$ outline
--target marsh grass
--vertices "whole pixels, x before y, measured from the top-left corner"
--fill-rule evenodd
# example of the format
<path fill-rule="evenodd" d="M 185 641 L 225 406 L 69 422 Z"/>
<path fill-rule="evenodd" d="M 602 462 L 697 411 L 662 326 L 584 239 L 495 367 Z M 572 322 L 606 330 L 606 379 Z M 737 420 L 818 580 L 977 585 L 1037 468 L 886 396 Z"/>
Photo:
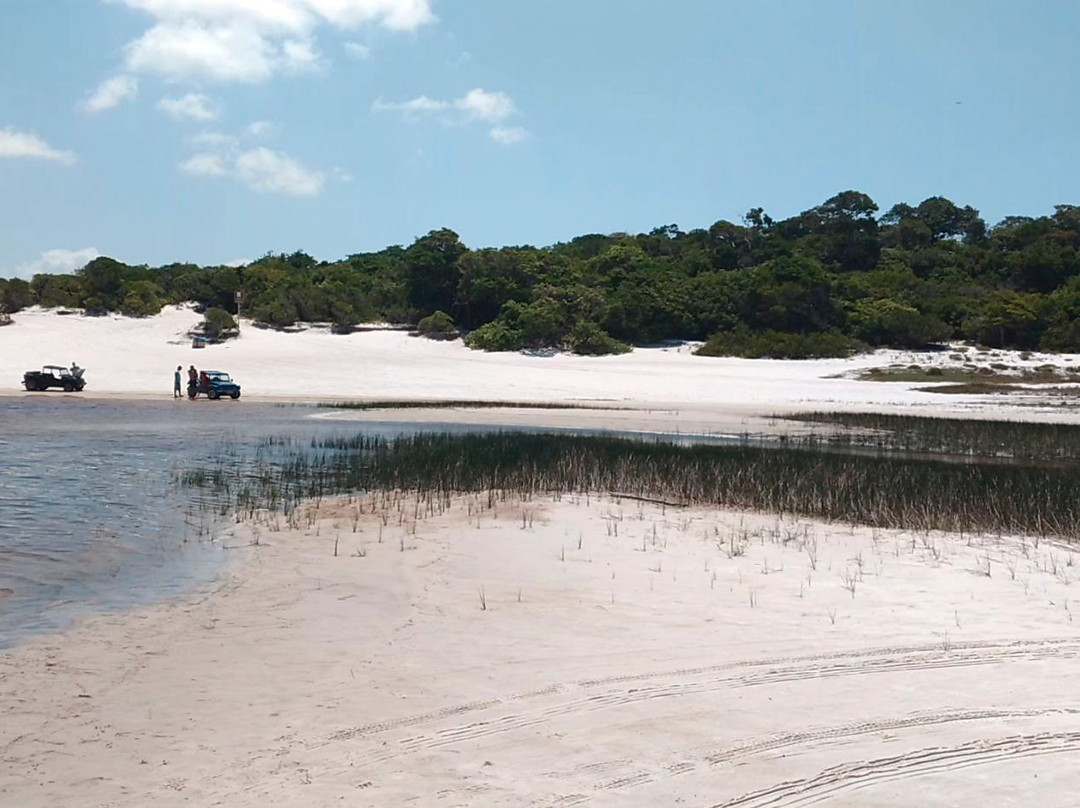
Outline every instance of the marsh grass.
<path fill-rule="evenodd" d="M 797 437 L 788 440 L 794 443 L 824 442 L 831 446 L 862 446 L 897 452 L 951 455 L 992 458 L 1008 458 L 1032 462 L 1061 461 L 1080 462 L 1080 426 L 1073 425 L 994 420 L 975 420 L 865 413 L 809 412 L 778 417 L 788 420 L 845 427 L 847 431 L 830 435 Z"/>
<path fill-rule="evenodd" d="M 997 363 L 989 367 L 945 367 L 913 365 L 869 368 L 861 372 L 857 378 L 866 381 L 889 382 L 924 382 L 975 383 L 984 385 L 1041 384 L 1051 384 L 1069 380 L 1075 375 L 1067 371 L 1060 372 L 1053 366 L 1048 365 L 1035 368 L 1011 368 L 1003 364 Z"/>
<path fill-rule="evenodd" d="M 684 505 L 705 505 L 799 515 L 879 527 L 974 532 L 1000 532 L 1072 538 L 1080 534 L 1080 469 L 1071 465 L 966 464 L 882 455 L 872 456 L 806 449 L 674 444 L 621 438 L 519 433 L 455 434 L 427 433 L 389 440 L 365 435 L 314 440 L 310 447 L 294 446 L 278 460 L 245 464 L 234 461 L 211 468 L 180 472 L 179 483 L 211 494 L 217 508 L 251 515 L 257 510 L 281 510 L 291 526 L 301 501 L 354 492 L 396 497 L 406 492 L 415 498 L 412 519 L 441 511 L 458 493 L 482 494 L 490 507 L 503 500 L 594 493 L 653 499 Z M 740 554 L 746 542 L 731 540 L 730 554 Z"/>
<path fill-rule="evenodd" d="M 384 400 L 382 401 L 348 401 L 319 403 L 315 407 L 323 409 L 362 410 L 400 409 L 459 409 L 466 408 L 574 410 L 581 409 L 598 410 L 619 409 L 618 407 L 584 403 L 580 404 L 553 402 L 538 402 L 479 400 Z"/>

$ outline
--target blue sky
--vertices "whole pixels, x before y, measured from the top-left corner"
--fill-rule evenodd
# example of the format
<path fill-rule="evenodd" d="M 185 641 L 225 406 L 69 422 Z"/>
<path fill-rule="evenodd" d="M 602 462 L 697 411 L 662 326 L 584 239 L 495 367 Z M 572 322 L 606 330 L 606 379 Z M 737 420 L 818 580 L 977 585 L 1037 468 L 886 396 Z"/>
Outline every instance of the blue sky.
<path fill-rule="evenodd" d="M 991 224 L 1008 214 L 1038 215 L 1077 198 L 1080 103 L 1074 89 L 1080 62 L 1073 40 L 1080 27 L 1080 5 L 1073 2 L 786 0 L 772 3 L 719 0 L 150 0 L 0 0 L 0 276 L 71 269 L 99 252 L 133 263 L 218 263 L 301 249 L 326 260 L 403 243 L 439 226 L 454 228 L 468 245 L 547 244 L 588 232 L 643 231 L 671 222 L 691 230 L 762 205 L 775 219 L 793 215 L 849 187 L 869 193 L 882 208 L 939 194 L 980 209 Z"/>

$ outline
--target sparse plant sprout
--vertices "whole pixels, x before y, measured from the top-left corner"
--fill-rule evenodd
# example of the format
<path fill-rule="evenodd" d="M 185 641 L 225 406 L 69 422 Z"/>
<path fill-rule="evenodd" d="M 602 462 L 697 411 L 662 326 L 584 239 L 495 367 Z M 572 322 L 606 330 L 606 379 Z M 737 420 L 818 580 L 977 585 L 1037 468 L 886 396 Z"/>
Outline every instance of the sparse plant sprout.
<path fill-rule="evenodd" d="M 1068 463 L 942 462 L 910 457 L 846 454 L 831 450 L 678 444 L 622 438 L 547 434 L 495 433 L 457 435 L 426 433 L 390 439 L 364 435 L 317 437 L 307 446 L 284 440 L 275 452 L 246 461 L 233 454 L 207 467 L 177 472 L 179 484 L 209 491 L 207 511 L 258 516 L 266 530 L 321 528 L 316 512 L 301 503 L 364 490 L 364 501 L 357 500 L 356 512 L 369 510 L 377 519 L 379 544 L 393 514 L 405 533 L 415 535 L 418 519 L 438 513 L 454 495 L 470 495 L 470 517 L 489 513 L 496 519 L 499 504 L 525 501 L 541 493 L 556 497 L 614 492 L 674 504 L 734 507 L 869 526 L 876 532 L 891 528 L 906 529 L 923 538 L 924 550 L 937 562 L 944 554 L 929 531 L 961 531 L 977 546 L 976 534 L 1027 536 L 1019 551 L 1039 557 L 1042 539 L 1071 539 L 1080 534 L 1080 509 L 1075 506 L 1076 468 Z M 753 538 L 784 544 L 796 534 L 781 525 L 752 531 L 742 521 L 725 536 L 716 528 L 718 548 L 730 559 L 743 555 Z M 1072 447 L 1046 455 L 1064 461 L 1080 456 L 1080 440 L 1070 430 L 1060 443 Z M 1048 562 L 1055 576 L 1076 562 L 1054 552 Z M 802 544 L 812 570 L 823 560 L 808 537 Z M 1011 425 L 1002 427 L 1036 445 L 1035 431 Z M 650 531 L 656 548 L 664 540 L 655 521 Z M 952 421 L 933 427 L 946 441 Z M 529 527 L 533 509 L 524 507 L 523 526 Z M 361 530 L 359 515 L 350 513 L 355 533 Z M 611 519 L 611 532 L 616 534 L 618 521 Z"/>
<path fill-rule="evenodd" d="M 857 569 L 855 570 L 847 566 L 841 574 L 841 579 L 843 587 L 851 594 L 852 599 L 854 599 L 859 579 Z"/>
<path fill-rule="evenodd" d="M 834 626 L 836 622 L 836 616 L 837 610 L 831 606 L 827 611 L 830 622 Z"/>
<path fill-rule="evenodd" d="M 949 654 L 952 649 L 952 645 L 948 631 L 945 631 L 940 634 L 941 639 L 940 643 L 942 652 L 945 654 Z"/>
<path fill-rule="evenodd" d="M 487 607 L 486 594 L 483 586 L 478 586 L 478 594 L 482 611 L 486 611 Z"/>

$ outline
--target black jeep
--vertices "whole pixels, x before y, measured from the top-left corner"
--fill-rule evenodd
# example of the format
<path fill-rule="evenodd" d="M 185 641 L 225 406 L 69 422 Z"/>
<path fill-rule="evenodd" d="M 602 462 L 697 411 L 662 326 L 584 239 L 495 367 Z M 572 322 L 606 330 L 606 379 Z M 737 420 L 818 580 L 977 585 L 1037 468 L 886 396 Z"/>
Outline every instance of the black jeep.
<path fill-rule="evenodd" d="M 41 371 L 25 371 L 22 383 L 27 391 L 43 391 L 53 387 L 61 388 L 66 392 L 81 392 L 87 383 L 83 377 L 84 369 L 76 367 L 72 370 L 61 366 L 44 366 Z"/>

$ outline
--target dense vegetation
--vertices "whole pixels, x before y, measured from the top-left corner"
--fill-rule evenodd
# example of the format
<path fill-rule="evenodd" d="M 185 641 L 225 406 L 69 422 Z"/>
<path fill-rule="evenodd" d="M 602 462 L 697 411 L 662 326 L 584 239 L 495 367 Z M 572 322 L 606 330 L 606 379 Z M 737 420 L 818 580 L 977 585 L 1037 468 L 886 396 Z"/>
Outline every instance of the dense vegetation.
<path fill-rule="evenodd" d="M 280 438 L 285 454 L 272 461 L 264 454 L 254 467 L 232 458 L 209 467 L 187 469 L 179 474 L 179 484 L 212 493 L 214 508 L 249 515 L 262 508 L 287 510 L 306 499 L 353 492 L 409 492 L 432 503 L 445 501 L 458 492 L 488 492 L 488 497 L 604 493 L 656 499 L 679 504 L 745 508 L 884 527 L 997 532 L 1075 537 L 1080 529 L 1080 507 L 1076 502 L 1077 466 L 945 462 L 798 449 L 695 445 L 561 434 L 496 433 L 463 435 L 422 434 L 390 440 L 366 435 L 316 440 L 307 448 Z"/>
<path fill-rule="evenodd" d="M 794 421 L 841 426 L 851 430 L 816 437 L 788 439 L 791 444 L 804 444 L 822 441 L 833 447 L 860 446 L 895 452 L 952 455 L 975 458 L 1008 458 L 1020 460 L 1080 464 L 1080 426 L 1068 424 L 970 419 L 958 419 L 871 413 L 810 412 L 778 417 Z"/>
<path fill-rule="evenodd" d="M 777 222 L 756 207 L 739 223 L 724 221 L 685 233 L 673 224 L 642 234 L 585 235 L 554 246 L 469 250 L 451 230 L 432 231 L 406 248 L 397 246 L 332 262 L 319 262 L 304 253 L 269 255 L 245 267 L 129 266 L 102 256 L 73 275 L 38 275 L 30 281 L 0 281 L 0 312 L 11 313 L 33 304 L 144 316 L 158 312 L 163 305 L 190 300 L 236 314 L 236 292 L 242 292 L 242 313 L 260 323 L 281 328 L 299 321 L 330 322 L 339 333 L 372 320 L 416 323 L 439 312 L 432 333 L 464 332 L 471 346 L 487 350 L 566 349 L 581 353 L 609 353 L 664 340 L 711 340 L 704 353 L 805 356 L 846 354 L 865 345 L 919 347 L 958 337 L 993 347 L 1078 351 L 1080 340 L 1080 206 L 1060 205 L 1043 217 L 1010 217 L 989 228 L 976 211 L 936 196 L 914 206 L 898 203 L 883 214 L 867 195 L 848 190 L 796 216 Z"/>

